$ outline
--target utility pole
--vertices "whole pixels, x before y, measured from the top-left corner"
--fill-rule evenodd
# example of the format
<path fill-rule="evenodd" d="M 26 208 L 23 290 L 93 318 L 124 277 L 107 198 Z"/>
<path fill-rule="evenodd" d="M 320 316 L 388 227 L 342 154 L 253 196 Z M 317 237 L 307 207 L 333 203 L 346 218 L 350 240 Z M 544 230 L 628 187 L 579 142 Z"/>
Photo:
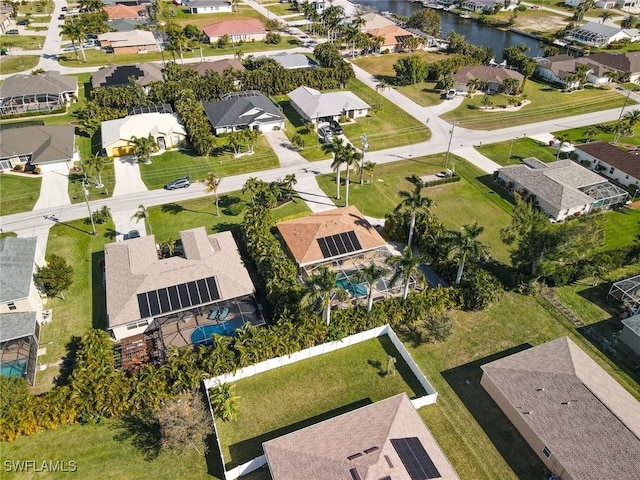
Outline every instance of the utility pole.
<path fill-rule="evenodd" d="M 451 145 L 454 131 L 456 125 L 456 121 L 452 122 L 452 127 L 450 131 L 450 136 L 447 149 L 444 165 L 447 169 L 449 165 L 450 149 Z"/>
<path fill-rule="evenodd" d="M 96 235 L 96 232 L 94 220 L 92 214 L 89 203 L 88 198 L 89 193 L 86 187 L 85 181 L 83 181 L 82 184 L 82 188 L 86 205 L 88 210 L 89 216 L 91 222 L 92 228 L 92 235 Z"/>
<path fill-rule="evenodd" d="M 614 134 L 614 143 L 617 143 L 619 140 L 621 135 L 619 126 L 627 103 L 630 96 L 631 90 L 629 90 L 626 97 L 622 107 L 621 110 L 620 114 L 616 123 L 616 131 Z"/>
<path fill-rule="evenodd" d="M 363 185 L 363 178 L 364 160 L 364 156 L 365 152 L 368 148 L 368 142 L 366 134 L 362 134 L 360 138 L 361 138 L 361 143 L 362 151 L 360 167 L 360 184 Z"/>

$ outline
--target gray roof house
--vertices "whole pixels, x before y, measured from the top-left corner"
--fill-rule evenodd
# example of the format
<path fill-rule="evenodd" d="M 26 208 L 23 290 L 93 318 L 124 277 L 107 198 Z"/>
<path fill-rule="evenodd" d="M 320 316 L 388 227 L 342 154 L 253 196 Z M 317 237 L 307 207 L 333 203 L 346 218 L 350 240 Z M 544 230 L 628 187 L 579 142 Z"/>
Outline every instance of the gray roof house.
<path fill-rule="evenodd" d="M 343 116 L 353 119 L 367 115 L 370 106 L 353 93 L 349 91 L 340 91 L 336 92 L 322 93 L 312 88 L 304 86 L 300 86 L 288 94 L 292 106 L 300 115 L 305 122 L 316 122 L 320 120 L 337 119 Z"/>
<path fill-rule="evenodd" d="M 106 87 L 125 87 L 130 84 L 130 79 L 133 79 L 136 85 L 146 86 L 153 82 L 164 81 L 163 68 L 161 65 L 152 63 L 141 63 L 136 65 L 114 65 L 108 66 L 97 71 L 92 74 L 91 81 L 93 88 Z"/>
<path fill-rule="evenodd" d="M 257 91 L 245 91 L 236 93 L 230 93 L 223 95 L 220 101 L 204 104 L 204 109 L 216 135 L 244 129 L 251 129 L 263 132 L 278 129 L 284 129 L 284 117 L 276 105 L 261 93 Z"/>
<path fill-rule="evenodd" d="M 231 1 L 225 0 L 185 0 L 183 5 L 187 6 L 192 14 L 209 13 L 213 13 L 232 12 L 232 6 Z"/>
<path fill-rule="evenodd" d="M 639 314 L 622 320 L 623 329 L 620 333 L 620 339 L 640 357 L 640 314 Z"/>
<path fill-rule="evenodd" d="M 284 68 L 289 70 L 296 69 L 306 69 L 317 68 L 319 65 L 306 55 L 298 53 L 292 53 L 283 52 L 269 56 L 263 56 L 257 58 L 271 58 L 274 60 Z"/>
<path fill-rule="evenodd" d="M 392 479 L 403 480 L 432 479 L 454 480 L 459 478 L 443 452 L 406 395 L 403 393 L 262 443 L 272 480 L 297 480 L 301 479 L 330 480 L 341 479 L 364 480 Z"/>
<path fill-rule="evenodd" d="M 77 97 L 78 91 L 78 79 L 73 76 L 61 76 L 59 72 L 49 71 L 38 75 L 15 74 L 5 79 L 0 89 L 0 114 L 18 114 L 41 111 L 46 112 L 60 109 L 71 102 L 72 98 Z"/>
<path fill-rule="evenodd" d="M 38 167 L 43 171 L 49 171 L 69 169 L 72 165 L 75 154 L 75 128 L 69 124 L 59 126 L 34 126 L 10 128 L 4 125 L 0 139 L 0 169 L 10 169 L 18 163 L 25 165 L 25 171 L 31 171 Z"/>
<path fill-rule="evenodd" d="M 512 165 L 499 168 L 495 174 L 499 183 L 507 187 L 508 191 L 515 192 L 524 190 L 527 196 L 534 199 L 539 207 L 552 219 L 556 221 L 561 221 L 572 215 L 578 216 L 589 213 L 593 210 L 604 208 L 623 203 L 627 197 L 627 193 L 609 182 L 594 172 L 570 160 L 562 160 L 545 164 L 533 156 L 523 160 L 524 164 Z"/>
<path fill-rule="evenodd" d="M 161 354 L 170 345 L 181 346 L 193 344 L 210 338 L 209 328 L 225 320 L 230 321 L 237 328 L 245 323 L 260 324 L 260 315 L 256 314 L 255 290 L 231 232 L 227 231 L 207 236 L 204 226 L 180 232 L 183 253 L 166 258 L 159 258 L 155 237 L 151 235 L 105 245 L 105 276 L 108 328 L 117 340 L 144 333 L 153 339 Z"/>
<path fill-rule="evenodd" d="M 633 42 L 640 40 L 640 32 L 636 29 L 625 29 L 600 23 L 593 22 L 589 22 L 582 26 L 579 26 L 566 32 L 564 36 L 565 40 L 577 42 L 589 46 L 600 47 L 617 41 L 626 40 Z"/>
<path fill-rule="evenodd" d="M 34 385 L 40 329 L 38 319 L 42 309 L 41 299 L 33 280 L 33 275 L 39 258 L 37 254 L 37 241 L 35 237 L 28 238 L 6 237 L 0 240 L 0 361 L 2 375 L 26 378 L 30 385 Z"/>
<path fill-rule="evenodd" d="M 614 478 L 622 480 L 636 480 L 640 471 L 640 403 L 588 355 L 566 336 L 544 344 L 530 348 L 481 366 L 483 372 L 481 384 L 543 462 L 559 479 L 581 479 Z"/>

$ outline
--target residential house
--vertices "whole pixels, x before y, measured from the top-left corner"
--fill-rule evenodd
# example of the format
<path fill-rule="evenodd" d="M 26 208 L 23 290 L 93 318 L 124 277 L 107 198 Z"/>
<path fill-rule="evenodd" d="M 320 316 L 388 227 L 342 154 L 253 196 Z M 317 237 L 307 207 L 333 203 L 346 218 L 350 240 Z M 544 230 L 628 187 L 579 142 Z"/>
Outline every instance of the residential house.
<path fill-rule="evenodd" d="M 484 83 L 487 87 L 486 90 L 489 94 L 504 90 L 504 83 L 506 79 L 515 79 L 518 83 L 518 88 L 521 87 L 524 77 L 523 75 L 515 70 L 493 66 L 475 65 L 477 66 L 465 66 L 460 68 L 453 76 L 455 82 L 455 89 L 462 92 L 469 92 L 468 83 L 474 79 Z"/>
<path fill-rule="evenodd" d="M 373 37 L 379 37 L 383 39 L 383 41 L 380 47 L 381 50 L 388 50 L 389 52 L 402 51 L 403 49 L 403 41 L 408 37 L 418 37 L 409 31 L 395 24 L 393 25 L 370 30 L 366 33 Z"/>
<path fill-rule="evenodd" d="M 133 150 L 130 140 L 134 137 L 153 137 L 160 151 L 167 149 L 177 148 L 185 142 L 187 132 L 176 114 L 152 112 L 133 115 L 118 119 L 102 122 L 101 127 L 102 149 L 107 156 L 119 157 L 132 154 Z"/>
<path fill-rule="evenodd" d="M 637 82 L 640 78 L 640 52 L 628 52 L 621 54 L 616 54 L 605 52 L 597 52 L 589 55 L 586 59 L 593 64 L 600 65 L 604 73 L 608 69 L 614 71 L 618 74 L 620 81 Z"/>
<path fill-rule="evenodd" d="M 310 2 L 318 14 L 322 14 L 327 7 L 331 6 L 330 1 L 331 0 L 311 0 Z"/>
<path fill-rule="evenodd" d="M 618 337 L 631 349 L 638 355 L 640 356 L 640 314 L 627 318 L 621 320 L 623 327 Z"/>
<path fill-rule="evenodd" d="M 61 109 L 70 104 L 78 96 L 78 81 L 76 76 L 62 76 L 58 72 L 48 71 L 37 75 L 15 74 L 6 78 L 0 88 L 0 114 L 21 114 L 35 112 L 47 112 Z"/>
<path fill-rule="evenodd" d="M 226 59 L 214 61 L 208 61 L 197 63 L 190 63 L 181 65 L 184 69 L 196 71 L 200 76 L 204 76 L 208 70 L 222 75 L 225 71 L 230 70 L 236 72 L 240 72 L 245 71 L 245 68 L 239 60 L 233 58 L 231 59 Z"/>
<path fill-rule="evenodd" d="M 272 59 L 284 68 L 288 70 L 299 69 L 310 69 L 317 68 L 318 64 L 306 55 L 298 53 L 292 53 L 283 52 L 268 56 L 260 56 L 255 59 L 270 58 Z"/>
<path fill-rule="evenodd" d="M 511 192 L 523 192 L 536 203 L 552 220 L 561 221 L 570 216 L 584 215 L 596 210 L 609 208 L 625 203 L 628 193 L 607 181 L 599 175 L 570 160 L 564 160 L 548 163 L 544 163 L 534 157 L 523 159 L 524 164 L 512 165 L 500 168 L 494 173 L 499 183 L 503 185 Z"/>
<path fill-rule="evenodd" d="M 479 13 L 489 13 L 493 12 L 497 9 L 503 11 L 513 10 L 519 5 L 514 2 L 509 2 L 505 8 L 505 2 L 502 0 L 463 0 L 460 4 L 460 8 L 471 11 Z"/>
<path fill-rule="evenodd" d="M 91 81 L 93 88 L 107 87 L 112 88 L 122 88 L 128 86 L 133 79 L 133 83 L 142 86 L 147 86 L 154 82 L 164 82 L 163 65 L 147 62 L 134 65 L 111 65 L 100 69 L 92 74 Z"/>
<path fill-rule="evenodd" d="M 359 16 L 350 17 L 345 20 L 345 24 L 352 25 L 355 19 L 361 18 L 366 22 L 358 28 L 363 32 L 368 32 L 386 27 L 397 25 L 393 21 L 378 13 L 374 12 L 370 12 Z"/>
<path fill-rule="evenodd" d="M 223 0 L 185 0 L 184 5 L 189 8 L 190 13 L 194 14 L 209 13 L 215 13 L 232 12 L 232 5 L 231 1 Z"/>
<path fill-rule="evenodd" d="M 308 479 L 321 480 L 344 479 L 432 479 L 453 480 L 459 478 L 433 436 L 427 428 L 406 394 L 402 393 L 265 442 L 263 448 L 272 480 L 289 480 Z"/>
<path fill-rule="evenodd" d="M 18 164 L 23 165 L 26 172 L 30 172 L 38 168 L 43 172 L 50 171 L 68 170 L 73 166 L 73 162 L 79 158 L 74 146 L 75 138 L 75 129 L 73 125 L 59 125 L 15 127 L 4 125 L 0 137 L 0 169 L 9 170 Z"/>
<path fill-rule="evenodd" d="M 596 8 L 609 9 L 615 8 L 617 3 L 624 3 L 625 5 L 628 3 L 636 3 L 636 0 L 596 0 L 594 5 Z M 564 5 L 572 7 L 579 7 L 586 0 L 565 0 Z"/>
<path fill-rule="evenodd" d="M 246 129 L 252 129 L 262 132 L 280 129 L 284 129 L 284 117 L 276 105 L 270 100 L 258 91 L 245 91 L 223 95 L 220 101 L 204 104 L 204 110 L 213 128 L 215 135 Z"/>
<path fill-rule="evenodd" d="M 177 346 L 192 345 L 209 339 L 212 333 L 228 335 L 245 323 L 264 324 L 254 297 L 255 288 L 238 250 L 237 245 L 230 230 L 208 236 L 203 226 L 180 232 L 182 254 L 160 259 L 154 235 L 150 235 L 105 245 L 105 276 L 108 328 L 115 339 L 123 339 L 142 334 L 153 340 L 160 353 L 172 345 Z"/>
<path fill-rule="evenodd" d="M 42 302 L 33 278 L 38 266 L 45 264 L 37 248 L 37 239 L 33 237 L 26 238 L 7 237 L 0 239 L 0 375 L 25 378 L 32 387 L 35 381 L 40 331 L 40 321 L 42 321 Z"/>
<path fill-rule="evenodd" d="M 249 19 L 228 20 L 208 25 L 203 28 L 203 33 L 211 44 L 216 42 L 226 35 L 232 43 L 255 41 L 264 41 L 267 33 L 263 23 L 256 19 L 248 18 Z"/>
<path fill-rule="evenodd" d="M 116 32 L 130 32 L 138 29 L 144 25 L 140 20 L 128 19 L 120 19 L 112 20 L 108 21 L 109 31 Z"/>
<path fill-rule="evenodd" d="M 11 13 L 9 10 L 2 8 L 4 9 L 0 9 L 0 34 L 6 34 L 6 32 L 10 29 L 11 19 Z"/>
<path fill-rule="evenodd" d="M 356 95 L 349 91 L 343 91 L 323 93 L 309 87 L 301 86 L 288 94 L 291 105 L 300 115 L 304 122 L 313 122 L 326 121 L 331 119 L 336 120 L 345 117 L 353 119 L 367 116 L 370 106 Z"/>
<path fill-rule="evenodd" d="M 575 77 L 575 73 L 579 65 L 586 65 L 586 82 L 596 85 L 610 84 L 611 80 L 609 74 L 613 69 L 599 62 L 600 54 L 596 54 L 583 57 L 574 57 L 564 54 L 542 58 L 536 58 L 536 64 L 535 75 L 549 82 L 561 84 L 566 86 L 571 89 L 578 87 L 580 82 Z M 602 54 L 608 56 L 611 54 Z"/>
<path fill-rule="evenodd" d="M 115 4 L 117 5 L 106 6 L 102 9 L 107 13 L 109 21 L 119 19 L 124 19 L 141 20 L 147 17 L 146 7 L 141 5 L 132 6 L 121 4 Z"/>
<path fill-rule="evenodd" d="M 621 41 L 626 39 L 632 42 L 640 41 L 640 32 L 636 29 L 625 29 L 600 23 L 589 22 L 584 25 L 574 28 L 565 33 L 564 39 L 568 41 L 572 41 L 593 47 L 599 47 L 607 45 L 613 42 Z"/>
<path fill-rule="evenodd" d="M 567 336 L 527 349 L 481 366 L 482 372 L 481 384 L 548 469 L 561 480 L 612 478 L 623 480 L 636 480 L 640 469 L 640 403 Z"/>
<path fill-rule="evenodd" d="M 590 162 L 590 168 L 628 188 L 634 185 L 636 189 L 640 190 L 640 150 L 627 151 L 605 142 L 592 142 L 576 146 L 576 151 L 579 160 L 586 160 Z"/>
<path fill-rule="evenodd" d="M 114 54 L 146 53 L 152 51 L 158 51 L 159 49 L 155 38 L 153 32 L 142 30 L 134 30 L 129 32 L 110 32 L 98 35 L 98 40 L 101 47 L 108 50 L 112 50 Z"/>

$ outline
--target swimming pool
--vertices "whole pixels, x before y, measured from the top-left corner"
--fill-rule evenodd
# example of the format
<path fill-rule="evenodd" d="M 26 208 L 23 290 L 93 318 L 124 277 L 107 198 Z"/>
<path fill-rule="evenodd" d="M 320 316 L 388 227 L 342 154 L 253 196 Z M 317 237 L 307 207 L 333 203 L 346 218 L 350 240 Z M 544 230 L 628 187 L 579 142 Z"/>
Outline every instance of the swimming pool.
<path fill-rule="evenodd" d="M 195 345 L 200 345 L 212 343 L 212 335 L 215 334 L 229 336 L 233 336 L 236 330 L 242 327 L 244 322 L 241 316 L 217 324 L 205 325 L 196 328 L 191 335 L 191 342 Z"/>
<path fill-rule="evenodd" d="M 335 285 L 345 290 L 353 297 L 358 298 L 367 296 L 368 292 L 367 288 L 364 285 L 351 283 L 347 278 L 343 278 L 336 281 Z"/>
<path fill-rule="evenodd" d="M 27 359 L 12 360 L 14 361 L 3 362 L 1 365 L 1 375 L 11 377 L 22 377 L 25 375 L 27 366 Z"/>

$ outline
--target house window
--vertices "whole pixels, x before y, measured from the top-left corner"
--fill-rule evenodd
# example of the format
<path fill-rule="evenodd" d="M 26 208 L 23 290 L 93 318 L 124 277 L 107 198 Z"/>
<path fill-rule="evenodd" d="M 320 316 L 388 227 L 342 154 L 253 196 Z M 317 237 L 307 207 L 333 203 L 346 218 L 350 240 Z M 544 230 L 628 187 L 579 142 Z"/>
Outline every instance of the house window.
<path fill-rule="evenodd" d="M 8 309 L 12 311 L 17 309 L 17 307 L 15 303 L 13 302 L 9 302 L 7 303 Z"/>
<path fill-rule="evenodd" d="M 126 326 L 127 330 L 131 330 L 147 326 L 148 324 L 146 320 L 141 320 L 135 323 L 129 324 Z"/>
<path fill-rule="evenodd" d="M 625 178 L 627 181 L 629 179 L 629 175 L 626 175 Z"/>
<path fill-rule="evenodd" d="M 613 174 L 615 170 L 614 166 L 613 168 L 612 166 L 609 171 L 609 174 Z"/>
<path fill-rule="evenodd" d="M 551 452 L 549 448 L 546 446 L 544 446 L 542 453 L 544 454 L 546 458 L 549 458 L 551 456 Z"/>

